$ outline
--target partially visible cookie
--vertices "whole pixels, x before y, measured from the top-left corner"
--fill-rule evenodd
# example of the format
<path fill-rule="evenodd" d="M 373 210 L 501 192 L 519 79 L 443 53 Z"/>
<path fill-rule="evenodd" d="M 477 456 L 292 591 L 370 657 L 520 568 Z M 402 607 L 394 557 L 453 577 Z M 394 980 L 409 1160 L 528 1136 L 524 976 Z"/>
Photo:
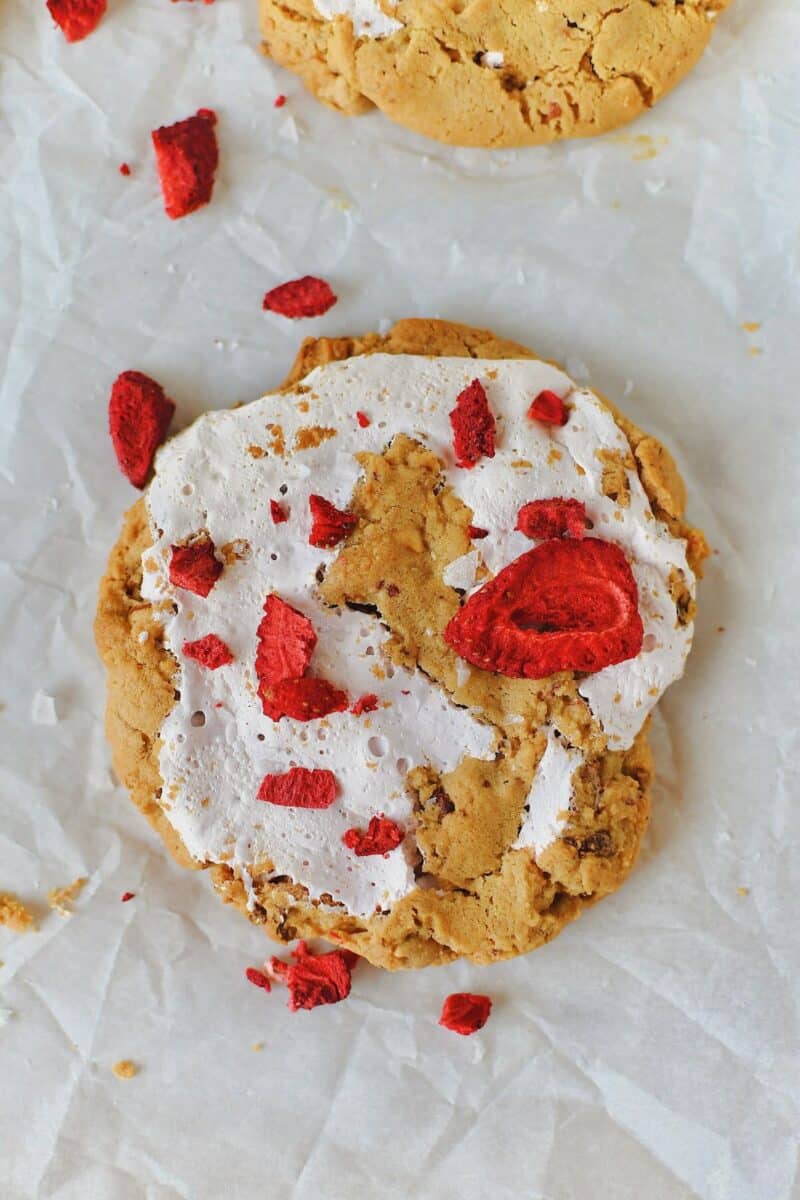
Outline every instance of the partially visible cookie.
<path fill-rule="evenodd" d="M 612 6 L 602 0 L 512 0 L 505 4 L 476 0 L 468 5 L 414 0 L 259 0 L 264 52 L 299 75 L 309 90 L 328 106 L 350 115 L 375 107 L 400 124 L 439 141 L 462 146 L 501 147 L 532 145 L 605 133 L 632 120 L 664 97 L 698 61 L 728 0 L 620 0 Z"/>
<path fill-rule="evenodd" d="M 153 483 L 128 515 L 101 587 L 95 633 L 109 673 L 108 729 L 118 775 L 181 863 L 208 868 L 221 895 L 279 940 L 322 935 L 387 968 L 418 967 L 462 956 L 489 963 L 546 943 L 589 904 L 618 887 L 634 863 L 649 814 L 648 714 L 682 669 L 691 644 L 696 574 L 705 552 L 702 536 L 683 521 L 684 488 L 668 452 L 601 400 L 522 347 L 484 331 L 437 321 L 401 321 L 387 335 L 305 341 L 283 390 L 238 410 L 207 414 L 159 451 Z"/>

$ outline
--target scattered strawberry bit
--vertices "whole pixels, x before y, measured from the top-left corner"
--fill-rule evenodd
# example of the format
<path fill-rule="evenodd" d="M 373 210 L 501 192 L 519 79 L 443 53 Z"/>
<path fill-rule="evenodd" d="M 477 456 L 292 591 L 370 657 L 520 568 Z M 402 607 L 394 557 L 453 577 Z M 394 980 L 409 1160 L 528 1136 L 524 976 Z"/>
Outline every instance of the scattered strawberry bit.
<path fill-rule="evenodd" d="M 286 679 L 273 685 L 260 685 L 259 692 L 264 714 L 275 722 L 285 717 L 304 722 L 320 719 L 333 713 L 346 711 L 350 700 L 346 693 L 324 679 L 312 677 Z"/>
<path fill-rule="evenodd" d="M 449 413 L 453 434 L 453 443 L 457 466 L 469 469 L 473 468 L 482 457 L 492 458 L 495 454 L 495 419 L 489 408 L 488 400 L 484 387 L 476 378 L 456 399 L 456 407 Z"/>
<path fill-rule="evenodd" d="M 202 108 L 193 116 L 169 126 L 163 126 L 152 132 L 151 136 L 155 152 L 166 212 L 171 219 L 178 219 L 191 213 L 210 201 L 218 162 L 218 146 L 214 128 L 217 118 L 213 110 Z"/>
<path fill-rule="evenodd" d="M 321 548 L 332 548 L 345 538 L 357 524 L 357 518 L 352 514 L 338 509 L 329 501 L 320 495 L 312 494 L 309 498 L 309 504 L 312 520 L 312 525 L 309 537 L 309 544 Z"/>
<path fill-rule="evenodd" d="M 336 295 L 325 280 L 310 276 L 284 283 L 267 292 L 263 300 L 262 309 L 293 319 L 318 317 L 327 312 L 337 301 Z"/>
<path fill-rule="evenodd" d="M 233 661 L 233 656 L 227 644 L 215 634 L 209 634 L 195 641 L 187 641 L 183 643 L 182 651 L 185 656 L 196 661 L 202 666 L 213 671 Z"/>
<path fill-rule="evenodd" d="M 397 824 L 382 814 L 371 817 L 366 831 L 353 828 L 347 830 L 342 838 L 344 845 L 359 857 L 381 855 L 385 857 L 402 843 L 403 832 Z"/>
<path fill-rule="evenodd" d="M 264 614 L 257 631 L 256 675 L 262 687 L 271 687 L 286 680 L 299 679 L 307 670 L 318 638 L 311 622 L 306 616 L 288 604 L 273 592 L 267 597 L 263 610 Z"/>
<path fill-rule="evenodd" d="M 405 695 L 406 696 L 411 694 L 410 690 L 408 689 L 401 689 L 401 695 Z"/>
<path fill-rule="evenodd" d="M 287 103 L 287 98 L 285 94 L 279 94 L 274 101 L 274 107 L 279 108 L 283 107 Z"/>
<path fill-rule="evenodd" d="M 468 993 L 454 993 L 445 998 L 439 1021 L 440 1025 L 452 1031 L 465 1036 L 473 1034 L 485 1025 L 491 1012 L 492 1002 L 488 996 Z"/>
<path fill-rule="evenodd" d="M 386 591 L 388 596 L 394 598 L 400 594 L 400 588 L 395 584 L 390 582 L 386 586 Z"/>
<path fill-rule="evenodd" d="M 348 951 L 338 949 L 319 955 L 313 954 L 301 940 L 293 953 L 296 962 L 288 964 L 274 957 L 270 961 L 270 967 L 274 974 L 285 982 L 289 990 L 288 1008 L 293 1012 L 303 1009 L 309 1010 L 321 1005 L 336 1003 L 344 999 L 349 995 L 351 987 L 351 971 L 357 957 Z"/>
<path fill-rule="evenodd" d="M 149 475 L 156 450 L 164 440 L 175 409 L 175 403 L 166 396 L 163 389 L 155 380 L 137 371 L 125 371 L 119 375 L 112 386 L 108 409 L 110 435 L 120 469 L 134 486 L 143 488 Z"/>
<path fill-rule="evenodd" d="M 135 893 L 127 891 L 122 894 L 121 898 L 121 902 L 126 903 L 135 898 Z"/>
<path fill-rule="evenodd" d="M 107 5 L 106 0 L 47 0 L 47 7 L 53 19 L 61 29 L 67 41 L 71 43 L 79 41 L 89 35 L 97 26 L 105 13 Z"/>
<path fill-rule="evenodd" d="M 358 424 L 361 428 L 366 428 L 370 426 L 371 422 L 367 414 L 362 411 L 356 411 L 356 417 Z"/>
<path fill-rule="evenodd" d="M 211 538 L 202 538 L 187 545 L 172 545 L 169 569 L 170 582 L 175 586 L 182 588 L 204 598 L 207 597 L 223 570 L 223 564 L 215 557 L 215 547 Z"/>
<path fill-rule="evenodd" d="M 542 678 L 559 671 L 593 672 L 636 656 L 642 648 L 643 626 L 638 609 L 638 588 L 622 549 L 612 543 L 586 537 L 582 540 L 548 540 L 517 558 L 469 598 L 445 628 L 444 639 L 462 659 L 480 668 L 514 678 Z"/>
<path fill-rule="evenodd" d="M 294 767 L 284 774 L 266 774 L 256 795 L 258 800 L 279 806 L 312 809 L 326 809 L 334 803 L 336 796 L 336 777 L 330 770 Z"/>
<path fill-rule="evenodd" d="M 270 510 L 272 521 L 276 525 L 288 522 L 289 516 L 285 506 L 280 502 L 274 499 L 270 499 Z"/>
<path fill-rule="evenodd" d="M 365 713 L 376 711 L 379 706 L 379 700 L 377 695 L 369 693 L 362 696 L 356 700 L 350 710 L 353 715 L 360 716 Z"/>
<path fill-rule="evenodd" d="M 542 390 L 533 401 L 528 410 L 528 417 L 546 424 L 564 426 L 568 419 L 568 412 L 562 398 L 554 392 L 549 390 Z"/>
<path fill-rule="evenodd" d="M 246 969 L 245 975 L 248 981 L 255 986 L 271 993 L 271 981 L 268 975 L 260 970 L 252 967 Z"/>
<path fill-rule="evenodd" d="M 538 500 L 527 503 L 520 508 L 515 528 L 533 540 L 541 541 L 564 536 L 580 539 L 584 537 L 586 525 L 586 511 L 584 502 L 573 499 L 552 498 Z"/>
<path fill-rule="evenodd" d="M 468 534 L 472 540 L 478 540 L 486 538 L 488 535 L 488 530 L 475 525 L 468 525 Z"/>
<path fill-rule="evenodd" d="M 131 168 L 127 162 L 122 162 L 119 167 L 119 173 L 124 176 L 127 177 L 131 175 Z"/>

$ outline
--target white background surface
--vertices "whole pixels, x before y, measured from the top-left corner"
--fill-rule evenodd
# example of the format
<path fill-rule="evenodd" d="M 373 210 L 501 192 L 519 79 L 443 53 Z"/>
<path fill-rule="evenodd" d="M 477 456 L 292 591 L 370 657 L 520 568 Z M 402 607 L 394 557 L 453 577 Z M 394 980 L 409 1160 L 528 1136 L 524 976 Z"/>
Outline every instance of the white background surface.
<path fill-rule="evenodd" d="M 800 8 L 795 0 L 734 0 L 703 63 L 674 96 L 620 138 L 519 153 L 464 152 L 427 144 L 376 116 L 348 121 L 317 107 L 293 79 L 259 57 L 253 0 L 171 5 L 164 0 L 112 0 L 102 27 L 82 44 L 67 46 L 39 0 L 9 0 L 0 19 L 0 311 L 1 549 L 0 882 L 38 907 L 41 932 L 21 937 L 0 930 L 0 1004 L 12 1013 L 0 1033 L 0 1192 L 4 1200 L 194 1200 L 262 1194 L 281 1200 L 467 1200 L 487 1196 L 533 1200 L 785 1200 L 798 1195 L 798 770 L 798 441 L 800 185 Z M 303 334 L 358 332 L 403 315 L 437 315 L 493 327 L 586 375 L 674 448 L 691 487 L 691 512 L 713 544 L 690 675 L 666 697 L 656 739 L 661 774 L 648 848 L 632 881 L 542 951 L 494 969 L 463 965 L 399 976 L 360 967 L 347 1003 L 297 1015 L 242 980 L 267 949 L 259 932 L 219 904 L 203 876 L 178 871 L 112 780 L 101 727 L 104 681 L 90 639 L 96 582 L 132 491 L 116 469 L 106 431 L 107 390 L 122 368 L 152 373 L 178 402 L 181 423 L 205 409 L 251 398 L 280 381 Z M 211 207 L 175 224 L 162 213 L 148 132 L 201 106 L 218 109 L 221 167 Z M 325 318 L 297 326 L 259 310 L 266 288 L 307 271 L 329 277 L 342 300 Z M 483 1033 L 465 1040 L 436 1027 L 442 996 L 457 988 L 490 992 L 496 1008 Z M 90 880 L 71 920 L 46 911 L 45 891 L 85 873 Z M 37 689 L 55 698 L 57 725 L 34 724 L 30 708 Z M 142 1064 L 134 1081 L 116 1081 L 109 1067 L 123 1056 Z M 657 156 L 636 161 L 646 135 Z"/>

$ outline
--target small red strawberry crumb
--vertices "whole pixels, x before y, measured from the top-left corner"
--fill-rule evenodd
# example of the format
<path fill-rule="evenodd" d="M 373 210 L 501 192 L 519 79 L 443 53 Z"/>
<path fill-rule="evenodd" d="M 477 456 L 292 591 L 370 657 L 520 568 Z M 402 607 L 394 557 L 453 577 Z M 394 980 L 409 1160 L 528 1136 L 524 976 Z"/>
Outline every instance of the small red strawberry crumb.
<path fill-rule="evenodd" d="M 262 971 L 251 967 L 246 970 L 245 974 L 248 981 L 255 986 L 271 993 L 271 982 L 269 976 Z"/>
<path fill-rule="evenodd" d="M 309 498 L 309 504 L 312 520 L 312 525 L 309 537 L 309 544 L 321 548 L 332 548 L 345 538 L 357 524 L 357 518 L 352 514 L 340 510 L 329 501 L 320 495 L 312 494 Z"/>
<path fill-rule="evenodd" d="M 233 656 L 227 644 L 215 634 L 209 634 L 195 641 L 187 641 L 183 643 L 182 651 L 185 656 L 196 661 L 202 666 L 213 671 L 233 661 Z"/>
<path fill-rule="evenodd" d="M 131 175 L 131 168 L 127 162 L 122 162 L 119 167 L 119 173 L 124 176 L 127 177 Z"/>
<path fill-rule="evenodd" d="M 468 533 L 471 539 L 476 540 L 485 539 L 488 535 L 488 530 L 478 526 L 472 525 L 468 525 Z"/>
<path fill-rule="evenodd" d="M 202 538 L 187 545 L 171 547 L 171 556 L 169 568 L 169 580 L 174 586 L 182 588 L 202 597 L 207 597 L 223 570 L 223 565 L 215 556 L 215 547 L 211 538 Z"/>
<path fill-rule="evenodd" d="M 260 684 L 259 693 L 264 714 L 276 722 L 285 717 L 304 722 L 320 719 L 333 713 L 346 711 L 349 704 L 348 694 L 324 679 L 315 677 L 285 679 L 273 685 Z"/>
<path fill-rule="evenodd" d="M 106 0 L 47 0 L 47 6 L 53 19 L 61 29 L 67 41 L 71 43 L 79 41 L 89 35 L 97 26 L 105 13 L 107 5 Z"/>
<path fill-rule="evenodd" d="M 279 108 L 283 107 L 286 103 L 287 99 L 286 95 L 280 94 L 274 99 L 274 107 Z"/>
<path fill-rule="evenodd" d="M 312 623 L 305 615 L 285 602 L 275 592 L 266 598 L 263 610 L 264 615 L 257 629 L 257 651 L 255 665 L 256 675 L 262 687 L 271 687 L 286 680 L 298 679 L 303 676 L 309 665 L 317 639 Z"/>
<path fill-rule="evenodd" d="M 169 126 L 162 126 L 151 133 L 160 178 L 166 213 L 172 220 L 184 217 L 210 201 L 218 162 L 218 146 L 214 128 L 217 118 L 213 110 L 202 108 L 193 116 Z"/>
<path fill-rule="evenodd" d="M 586 512 L 584 502 L 573 499 L 551 498 L 532 501 L 522 506 L 519 510 L 516 529 L 532 539 L 540 541 L 565 536 L 581 539 L 584 535 L 586 526 Z"/>
<path fill-rule="evenodd" d="M 356 417 L 358 424 L 361 428 L 367 428 L 371 423 L 370 418 L 362 411 L 356 411 Z"/>
<path fill-rule="evenodd" d="M 453 443 L 456 462 L 459 467 L 472 469 L 482 457 L 492 458 L 495 454 L 495 419 L 489 408 L 488 398 L 481 382 L 476 379 L 457 396 L 455 408 L 449 413 L 453 434 Z"/>
<path fill-rule="evenodd" d="M 267 774 L 262 781 L 257 796 L 258 800 L 284 807 L 296 807 L 310 809 L 326 809 L 334 803 L 336 796 L 336 777 L 331 771 L 323 769 L 308 769 L 300 767 L 294 767 L 281 774 Z"/>
<path fill-rule="evenodd" d="M 342 838 L 343 843 L 359 857 L 378 855 L 385 856 L 400 845 L 403 839 L 403 832 L 397 824 L 381 814 L 371 818 L 366 831 L 353 828 L 347 830 Z"/>
<path fill-rule="evenodd" d="M 376 694 L 365 694 L 356 700 L 350 710 L 353 715 L 360 716 L 365 713 L 376 711 L 380 703 Z"/>
<path fill-rule="evenodd" d="M 301 940 L 293 953 L 296 962 L 289 964 L 274 957 L 270 960 L 270 967 L 276 977 L 284 981 L 289 989 L 288 1008 L 293 1012 L 303 1009 L 309 1010 L 321 1005 L 336 1003 L 346 998 L 351 991 L 351 971 L 358 957 L 349 951 L 337 949 L 324 954 L 314 955 Z"/>
<path fill-rule="evenodd" d="M 166 396 L 162 387 L 154 380 L 138 371 L 125 371 L 119 375 L 112 386 L 108 412 L 110 434 L 120 469 L 135 487 L 144 487 L 151 469 L 156 450 L 164 440 L 175 409 L 175 403 Z"/>
<path fill-rule="evenodd" d="M 528 417 L 547 424 L 564 426 L 568 419 L 568 412 L 562 398 L 551 390 L 542 390 L 533 401 L 528 410 Z"/>
<path fill-rule="evenodd" d="M 289 281 L 270 290 L 264 297 L 262 305 L 263 309 L 291 319 L 318 317 L 328 311 L 337 301 L 336 295 L 324 280 L 311 276 L 305 276 L 297 280 Z"/>
<path fill-rule="evenodd" d="M 270 499 L 270 511 L 272 520 L 275 525 L 281 524 L 287 522 L 289 518 L 288 512 L 283 504 L 275 499 Z"/>
<path fill-rule="evenodd" d="M 127 891 L 122 894 L 121 898 L 121 902 L 125 903 L 129 901 L 135 897 L 135 893 Z"/>
<path fill-rule="evenodd" d="M 454 993 L 445 998 L 439 1021 L 440 1025 L 461 1035 L 469 1035 L 484 1027 L 491 1013 L 492 1001 L 488 996 L 468 993 Z"/>
<path fill-rule="evenodd" d="M 401 689 L 401 694 L 406 696 L 411 694 L 409 689 Z"/>

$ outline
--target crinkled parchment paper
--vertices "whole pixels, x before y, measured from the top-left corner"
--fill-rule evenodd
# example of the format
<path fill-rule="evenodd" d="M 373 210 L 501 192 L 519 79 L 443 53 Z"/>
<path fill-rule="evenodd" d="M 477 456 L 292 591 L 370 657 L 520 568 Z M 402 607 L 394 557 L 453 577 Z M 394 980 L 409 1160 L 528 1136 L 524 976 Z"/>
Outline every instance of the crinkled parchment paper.
<path fill-rule="evenodd" d="M 0 938 L 0 1194 L 4 1200 L 205 1200 L 261 1194 L 281 1200 L 483 1200 L 787 1200 L 798 1195 L 798 627 L 800 295 L 800 7 L 795 0 L 734 0 L 704 61 L 673 97 L 625 133 L 589 143 L 514 153 L 465 152 L 428 144 L 375 116 L 349 121 L 323 110 L 258 53 L 254 0 L 170 5 L 166 0 L 113 0 L 97 33 L 69 47 L 38 0 L 6 0 L 0 19 L 0 438 L 0 702 L 0 890 L 13 889 L 38 910 L 40 932 Z M 691 511 L 713 543 L 690 674 L 665 699 L 656 739 L 660 777 L 649 844 L 631 882 L 540 952 L 497 968 L 462 965 L 395 977 L 362 966 L 346 1004 L 290 1016 L 282 992 L 266 996 L 242 977 L 269 949 L 259 932 L 217 902 L 205 877 L 176 869 L 114 781 L 101 727 L 104 681 L 90 638 L 96 582 L 132 491 L 116 469 L 105 430 L 108 387 L 119 370 L 136 367 L 157 377 L 177 401 L 182 424 L 202 410 L 253 398 L 281 379 L 303 334 L 358 332 L 415 313 L 490 325 L 589 378 L 674 449 L 691 487 Z M 221 168 L 212 206 L 178 223 L 165 219 L 156 183 L 148 131 L 202 106 L 218 109 Z M 295 325 L 260 311 L 264 290 L 307 271 L 329 277 L 342 299 L 324 319 Z M 443 995 L 465 989 L 490 992 L 496 1007 L 483 1033 L 465 1040 L 436 1026 Z M 89 879 L 69 918 L 47 910 L 45 892 L 84 874 Z M 128 1057 L 141 1066 L 133 1080 L 115 1079 L 111 1064 Z"/>

